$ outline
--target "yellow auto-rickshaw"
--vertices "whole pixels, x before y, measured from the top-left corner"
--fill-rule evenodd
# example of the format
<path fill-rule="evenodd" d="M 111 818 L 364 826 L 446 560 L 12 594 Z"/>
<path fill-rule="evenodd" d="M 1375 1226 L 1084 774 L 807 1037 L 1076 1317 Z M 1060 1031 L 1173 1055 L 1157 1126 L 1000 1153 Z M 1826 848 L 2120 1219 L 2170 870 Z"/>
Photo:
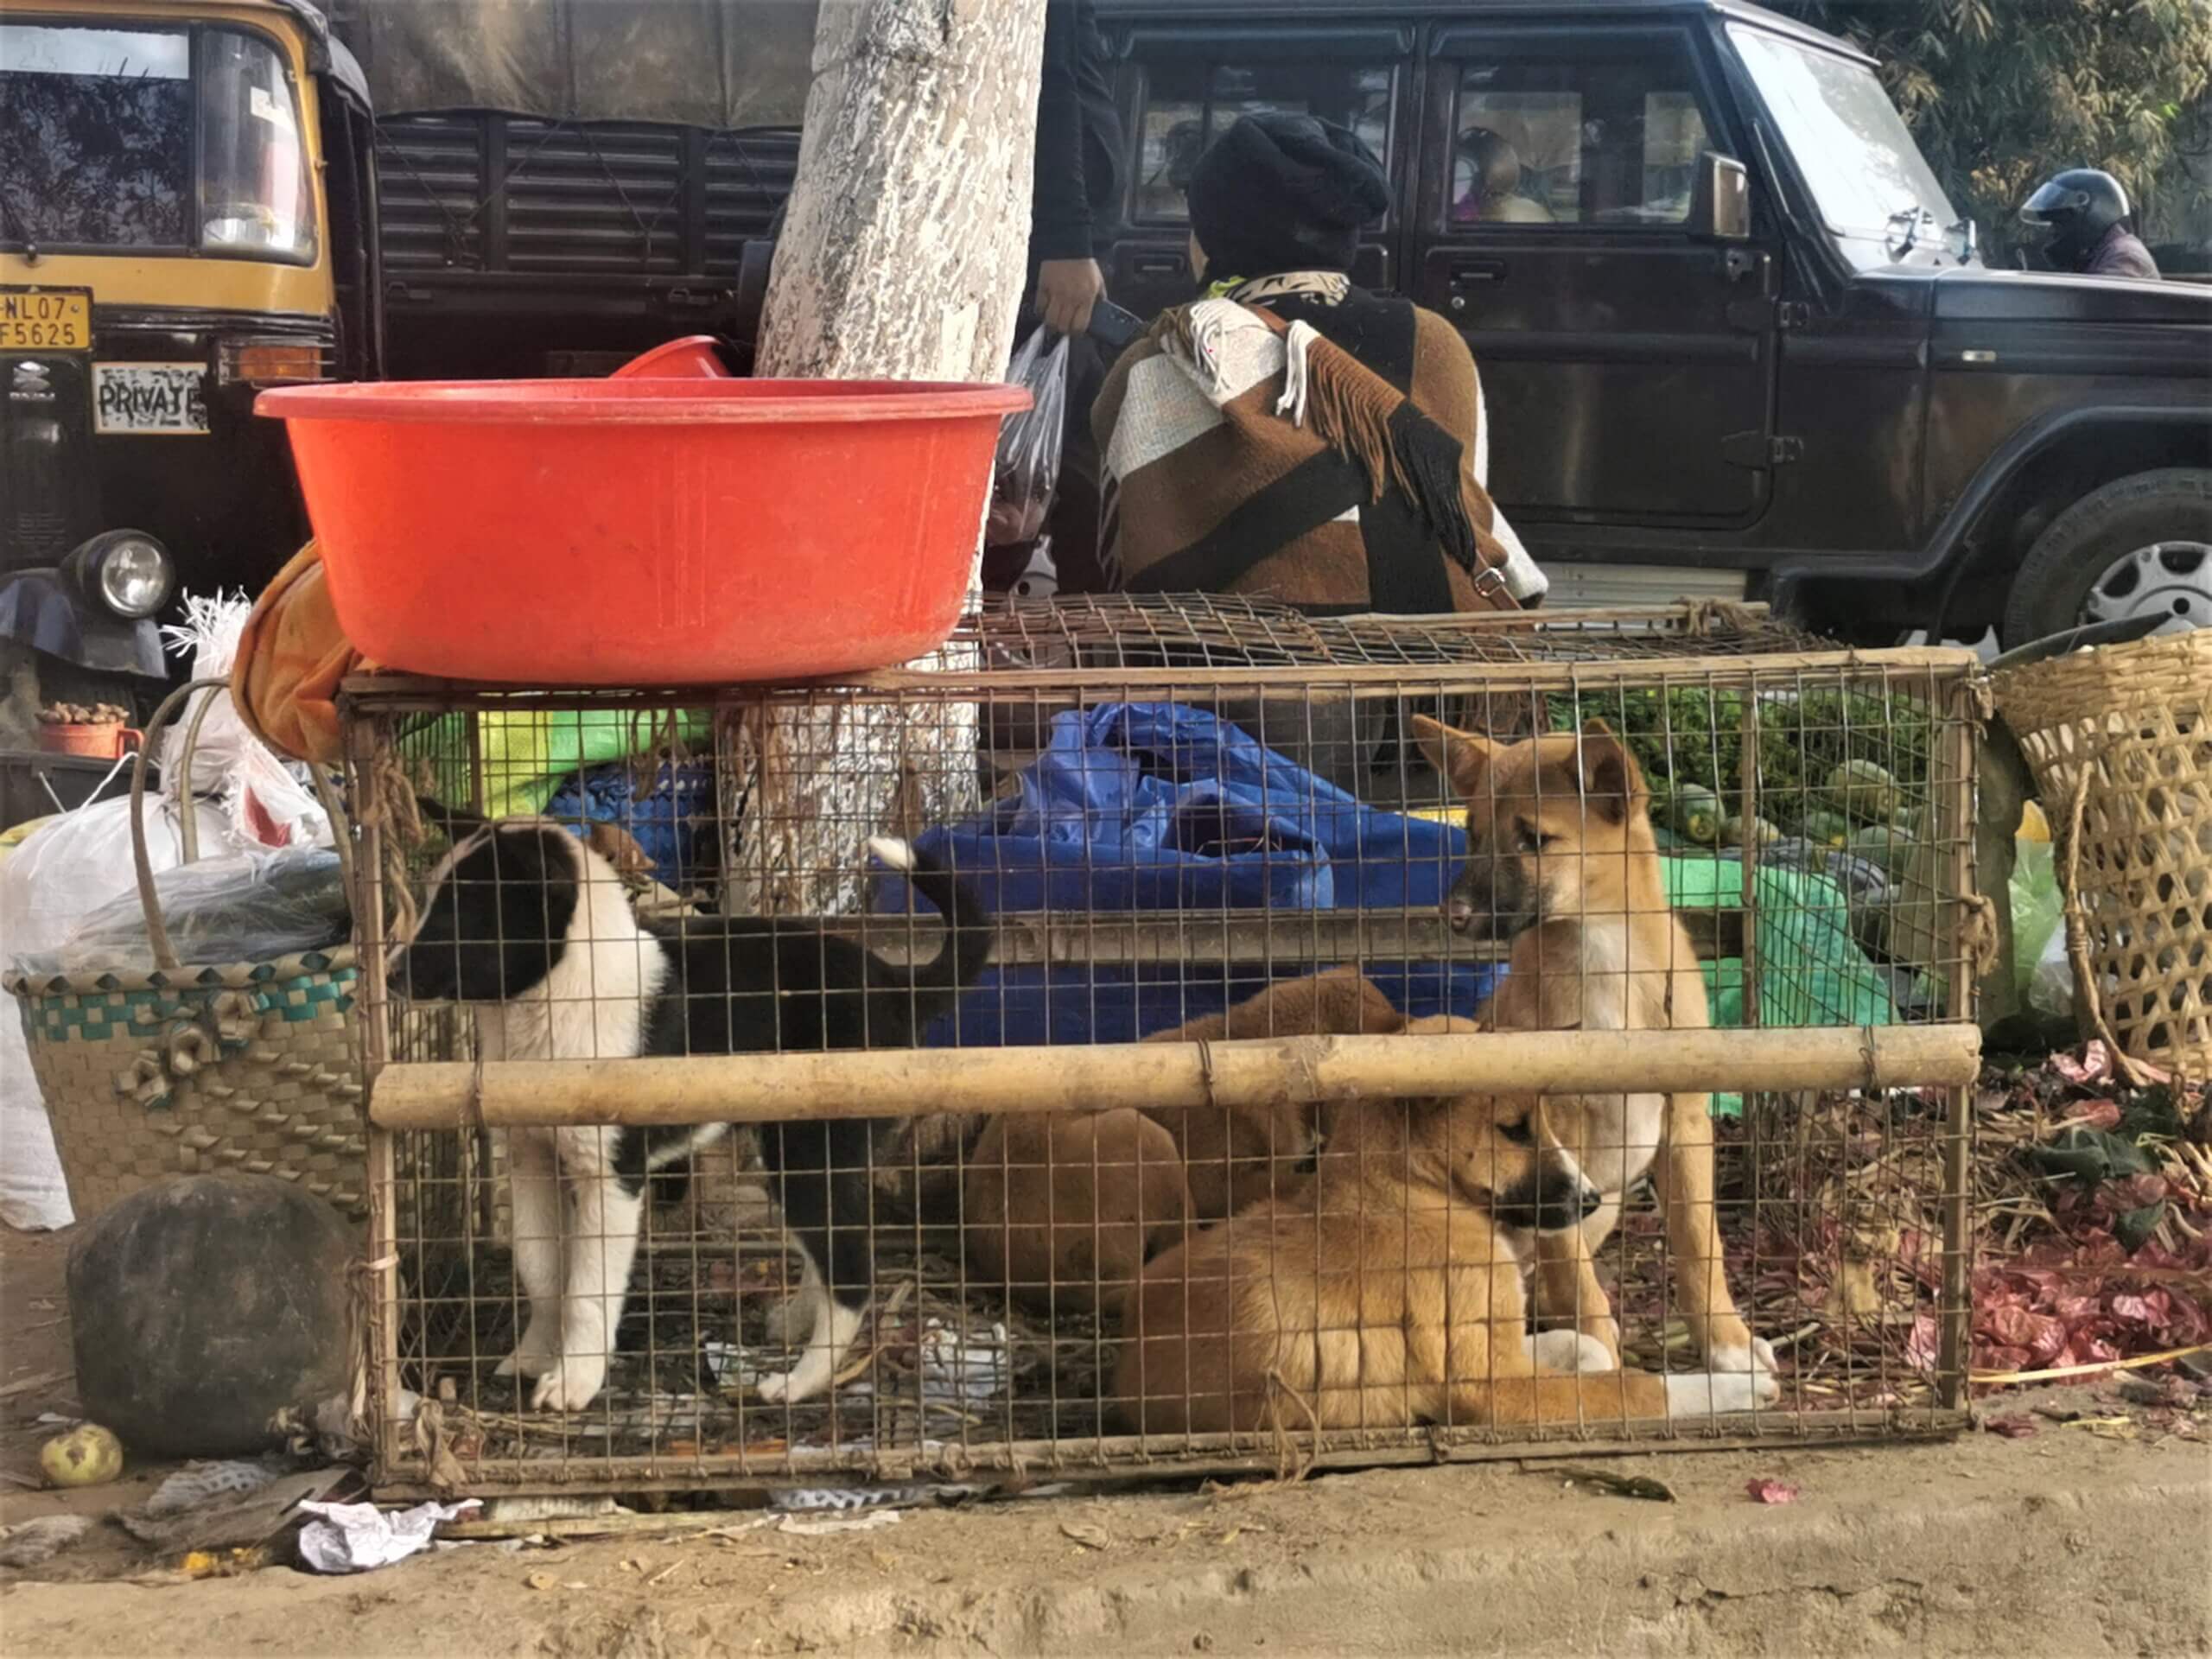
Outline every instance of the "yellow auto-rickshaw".
<path fill-rule="evenodd" d="M 376 375 L 380 359 L 370 108 L 360 70 L 308 0 L 0 0 L 0 649 L 35 663 L 43 698 L 143 705 L 165 675 L 154 623 L 179 591 L 258 590 L 306 535 L 283 427 L 251 415 L 256 390 L 270 385 Z"/>

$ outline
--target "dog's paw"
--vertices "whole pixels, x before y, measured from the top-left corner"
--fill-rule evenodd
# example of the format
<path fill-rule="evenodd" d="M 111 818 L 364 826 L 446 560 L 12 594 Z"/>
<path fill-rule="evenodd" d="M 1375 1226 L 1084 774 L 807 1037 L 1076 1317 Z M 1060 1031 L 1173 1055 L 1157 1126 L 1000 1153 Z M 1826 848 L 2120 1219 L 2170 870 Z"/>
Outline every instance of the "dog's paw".
<path fill-rule="evenodd" d="M 1696 1416 L 1749 1411 L 1762 1402 L 1761 1386 L 1774 1391 L 1772 1377 L 1745 1370 L 1733 1372 L 1711 1371 L 1670 1375 L 1664 1378 L 1669 1416 Z"/>
<path fill-rule="evenodd" d="M 823 1382 L 814 1375 L 815 1369 L 803 1362 L 789 1372 L 766 1374 L 758 1380 L 757 1391 L 760 1399 L 768 1404 L 799 1403 L 820 1390 Z"/>
<path fill-rule="evenodd" d="M 1588 1373 L 1610 1371 L 1618 1369 L 1616 1357 L 1599 1339 L 1573 1330 L 1553 1330 L 1538 1332 L 1530 1341 L 1530 1356 L 1539 1371 L 1555 1373 Z"/>
<path fill-rule="evenodd" d="M 569 1355 L 550 1363 L 531 1393 L 531 1409 L 569 1413 L 584 1408 L 597 1396 L 605 1381 L 607 1361 L 603 1354 Z"/>
<path fill-rule="evenodd" d="M 1753 1337 L 1747 1346 L 1717 1347 L 1707 1357 L 1708 1367 L 1713 1373 L 1750 1376 L 1759 1404 L 1770 1404 L 1780 1399 L 1782 1387 L 1777 1376 L 1779 1361 L 1767 1339 Z"/>

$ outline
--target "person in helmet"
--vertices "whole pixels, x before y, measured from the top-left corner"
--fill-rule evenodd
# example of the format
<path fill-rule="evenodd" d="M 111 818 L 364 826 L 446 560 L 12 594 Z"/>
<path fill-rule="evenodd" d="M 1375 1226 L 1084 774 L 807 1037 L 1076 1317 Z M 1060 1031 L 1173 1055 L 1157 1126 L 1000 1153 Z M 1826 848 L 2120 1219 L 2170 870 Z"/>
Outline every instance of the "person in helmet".
<path fill-rule="evenodd" d="M 2069 273 L 2157 281 L 2161 275 L 2146 246 L 2124 226 L 2131 207 L 2123 188 L 2111 175 L 2096 169 L 2077 168 L 2061 172 L 2038 188 L 2019 210 L 2022 222 L 2047 233 L 2044 253 L 2054 269 Z"/>

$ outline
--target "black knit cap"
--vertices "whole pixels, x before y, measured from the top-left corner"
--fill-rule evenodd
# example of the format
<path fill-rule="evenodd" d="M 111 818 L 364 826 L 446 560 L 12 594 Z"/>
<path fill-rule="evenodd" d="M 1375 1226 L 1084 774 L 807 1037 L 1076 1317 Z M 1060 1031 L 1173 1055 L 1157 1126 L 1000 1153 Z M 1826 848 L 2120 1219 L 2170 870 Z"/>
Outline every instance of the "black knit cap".
<path fill-rule="evenodd" d="M 1205 254 L 1210 276 L 1248 278 L 1294 270 L 1348 270 L 1354 261 L 1360 229 L 1382 217 L 1390 204 L 1389 180 L 1374 154 L 1352 130 L 1311 116 L 1268 112 L 1241 117 L 1198 161 L 1186 190 L 1191 226 Z"/>

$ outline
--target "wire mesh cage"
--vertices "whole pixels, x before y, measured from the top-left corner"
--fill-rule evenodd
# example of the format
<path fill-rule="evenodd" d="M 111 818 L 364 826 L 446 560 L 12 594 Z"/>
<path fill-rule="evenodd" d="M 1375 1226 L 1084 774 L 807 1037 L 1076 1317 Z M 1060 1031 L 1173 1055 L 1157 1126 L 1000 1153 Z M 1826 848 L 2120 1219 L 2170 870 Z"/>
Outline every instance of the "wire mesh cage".
<path fill-rule="evenodd" d="M 344 699 L 357 802 L 378 1282 L 369 1319 L 371 1424 L 385 1484 L 484 1490 L 704 1488 L 788 1475 L 1375 1463 L 1621 1438 L 1727 1440 L 1907 1433 L 1955 1426 L 1963 1396 L 1972 984 L 1993 937 L 1972 880 L 1977 667 L 1970 652 L 1831 649 L 1741 607 L 1475 618 L 1311 618 L 1255 602 L 1149 597 L 988 607 L 931 664 L 826 685 L 582 693 L 359 678 Z"/>

